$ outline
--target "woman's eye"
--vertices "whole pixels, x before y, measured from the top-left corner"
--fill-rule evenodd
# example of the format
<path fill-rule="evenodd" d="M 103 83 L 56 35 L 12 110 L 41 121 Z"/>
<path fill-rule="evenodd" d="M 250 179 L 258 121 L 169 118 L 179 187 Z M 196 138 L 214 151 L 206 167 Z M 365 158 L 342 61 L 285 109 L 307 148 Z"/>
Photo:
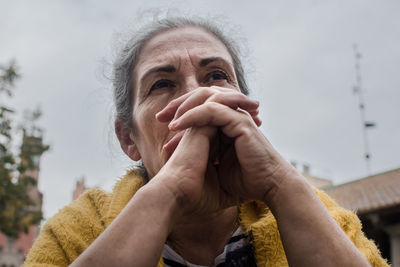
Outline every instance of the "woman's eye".
<path fill-rule="evenodd" d="M 159 89 L 164 88 L 169 88 L 174 86 L 174 85 L 171 81 L 167 80 L 160 80 L 155 83 L 154 83 L 150 89 L 150 91 Z"/>
<path fill-rule="evenodd" d="M 228 80 L 228 78 L 229 78 L 227 74 L 221 71 L 216 71 L 211 73 L 210 73 L 207 78 L 207 82 L 211 82 L 223 80 Z"/>

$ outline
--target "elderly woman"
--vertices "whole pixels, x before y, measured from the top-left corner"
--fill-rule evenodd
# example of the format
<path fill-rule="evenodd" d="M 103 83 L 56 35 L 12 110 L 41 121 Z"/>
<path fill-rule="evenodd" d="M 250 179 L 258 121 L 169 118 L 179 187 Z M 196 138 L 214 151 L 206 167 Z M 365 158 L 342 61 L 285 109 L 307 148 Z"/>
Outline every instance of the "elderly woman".
<path fill-rule="evenodd" d="M 311 188 L 300 174 L 278 154 L 257 127 L 262 123 L 257 116 L 259 103 L 246 97 L 247 88 L 237 50 L 233 42 L 215 27 L 206 22 L 175 18 L 158 21 L 144 28 L 128 42 L 114 65 L 114 85 L 117 114 L 115 130 L 123 151 L 134 161 L 141 160 L 146 171 L 135 169 L 128 172 L 116 185 L 111 195 L 96 189 L 90 190 L 47 222 L 27 258 L 25 266 L 263 266 L 368 266 L 387 266 L 374 244 L 363 235 L 359 221 L 354 214 L 339 207 L 322 192 Z"/>

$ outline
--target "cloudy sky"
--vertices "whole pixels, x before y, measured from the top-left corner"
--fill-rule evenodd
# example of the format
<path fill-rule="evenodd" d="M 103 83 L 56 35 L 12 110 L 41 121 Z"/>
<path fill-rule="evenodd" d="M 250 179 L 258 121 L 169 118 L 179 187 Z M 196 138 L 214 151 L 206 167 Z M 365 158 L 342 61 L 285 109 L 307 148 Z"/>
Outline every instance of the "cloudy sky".
<path fill-rule="evenodd" d="M 24 109 L 41 106 L 44 114 L 39 124 L 45 129 L 45 141 L 51 145 L 51 150 L 42 157 L 39 187 L 44 195 L 44 214 L 46 219 L 71 201 L 73 188 L 78 177 L 85 176 L 87 185 L 111 190 L 113 184 L 132 163 L 121 153 L 113 133 L 113 109 L 111 87 L 107 75 L 119 40 L 126 38 L 137 23 L 141 13 L 150 8 L 203 15 L 223 21 L 244 46 L 245 64 L 253 97 L 261 101 L 262 131 L 286 159 L 311 166 L 311 174 L 331 179 L 337 184 L 367 176 L 363 152 L 362 126 L 356 97 L 352 92 L 355 79 L 353 44 L 357 43 L 363 56 L 361 62 L 367 119 L 377 122 L 378 127 L 367 131 L 372 155 L 371 172 L 376 173 L 400 167 L 400 74 L 400 2 L 396 0 L 312 1 L 151 1 L 98 1 L 91 0 L 81 1 L 20 1 L 0 0 L 0 64 L 5 64 L 15 57 L 23 77 L 17 84 L 15 96 L 8 104 L 16 108 L 20 115 Z"/>

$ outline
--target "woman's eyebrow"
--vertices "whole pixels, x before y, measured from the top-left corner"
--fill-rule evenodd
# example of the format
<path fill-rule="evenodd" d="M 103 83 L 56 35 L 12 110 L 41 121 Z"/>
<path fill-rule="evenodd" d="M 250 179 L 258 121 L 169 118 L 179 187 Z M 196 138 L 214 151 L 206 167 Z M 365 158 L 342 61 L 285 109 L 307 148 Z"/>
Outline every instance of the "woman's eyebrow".
<path fill-rule="evenodd" d="M 150 75 L 154 73 L 163 72 L 172 73 L 176 72 L 176 67 L 170 64 L 166 64 L 168 65 L 157 66 L 145 72 L 141 79 L 140 78 L 141 83 Z M 233 67 L 232 63 L 221 57 L 208 57 L 210 58 L 205 58 L 200 61 L 199 64 L 200 67 L 204 67 L 211 63 L 216 62 L 220 62 L 230 66 Z"/>
<path fill-rule="evenodd" d="M 153 73 L 165 72 L 170 73 L 176 72 L 176 68 L 172 65 L 168 64 L 168 65 L 159 66 L 152 68 L 149 70 L 145 72 L 145 73 L 140 80 L 142 82 L 150 75 Z"/>
<path fill-rule="evenodd" d="M 230 66 L 233 67 L 232 63 L 229 62 L 225 59 L 221 57 L 208 57 L 210 58 L 205 58 L 200 61 L 199 65 L 200 67 L 204 67 L 211 63 L 216 62 L 221 62 Z"/>

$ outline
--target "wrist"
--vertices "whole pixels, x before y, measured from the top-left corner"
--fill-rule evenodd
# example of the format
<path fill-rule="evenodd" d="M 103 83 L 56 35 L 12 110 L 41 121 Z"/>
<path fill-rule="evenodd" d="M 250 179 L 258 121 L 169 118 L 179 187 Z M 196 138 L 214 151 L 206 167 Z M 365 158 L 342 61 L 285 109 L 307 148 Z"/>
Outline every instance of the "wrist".
<path fill-rule="evenodd" d="M 180 210 L 178 206 L 178 202 L 175 195 L 165 186 L 161 183 L 156 183 L 156 180 L 152 181 L 157 177 L 154 177 L 151 181 L 138 190 L 134 197 L 136 199 L 135 201 L 141 200 L 141 203 L 143 203 L 143 211 L 147 213 L 153 213 L 157 214 L 158 220 L 161 224 L 162 221 L 165 226 L 169 234 L 177 218 L 180 217 Z"/>
<path fill-rule="evenodd" d="M 267 191 L 264 195 L 263 201 L 271 210 L 273 212 L 278 209 L 285 205 L 289 204 L 291 200 L 297 201 L 299 195 L 309 194 L 312 190 L 306 180 L 296 169 L 291 166 L 286 167 L 276 171 L 273 176 L 269 180 L 271 181 Z"/>
<path fill-rule="evenodd" d="M 173 168 L 162 168 L 157 175 L 150 180 L 149 184 L 153 184 L 157 189 L 162 191 L 168 198 L 173 199 L 174 203 L 174 217 L 183 216 L 188 205 L 193 202 L 192 200 L 194 192 L 193 190 L 194 186 L 190 179 L 186 178 L 182 175 L 183 171 L 179 171 L 171 170 Z"/>

